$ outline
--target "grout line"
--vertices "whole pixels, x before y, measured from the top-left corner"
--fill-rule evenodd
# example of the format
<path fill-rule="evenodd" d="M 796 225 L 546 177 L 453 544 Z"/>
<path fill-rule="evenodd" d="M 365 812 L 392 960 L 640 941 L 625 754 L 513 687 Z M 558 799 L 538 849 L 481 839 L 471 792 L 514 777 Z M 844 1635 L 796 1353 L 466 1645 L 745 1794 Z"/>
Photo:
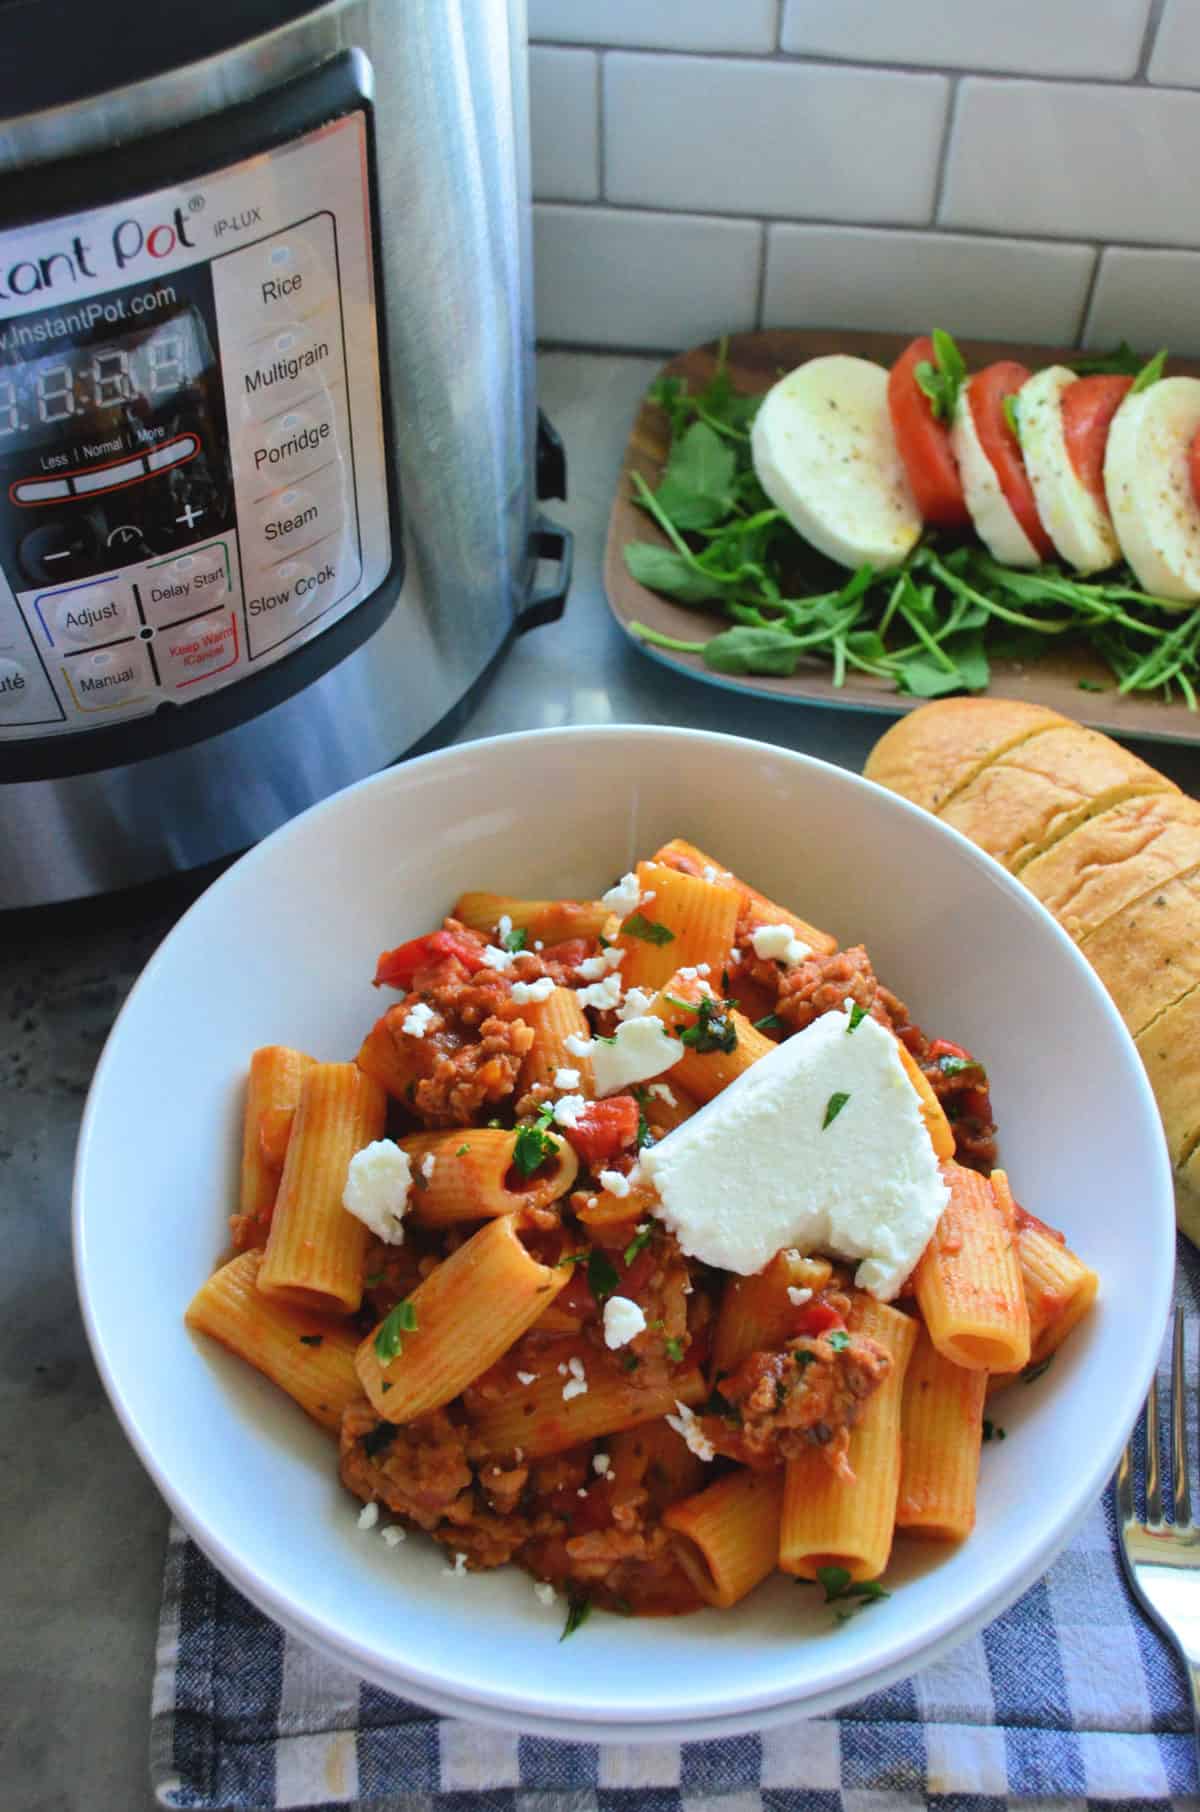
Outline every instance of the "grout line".
<path fill-rule="evenodd" d="M 1134 80 L 1142 84 L 1149 84 L 1149 66 L 1166 4 L 1166 0 L 1151 0 L 1139 58 Z"/>
<path fill-rule="evenodd" d="M 1076 346 L 1085 346 L 1087 342 L 1087 335 L 1094 300 L 1099 278 L 1104 247 L 1098 244 L 1094 247 L 1094 258 L 1093 265 L 1086 288 L 1081 310 L 1078 333 L 1074 341 Z"/>
<path fill-rule="evenodd" d="M 760 227 L 760 239 L 754 313 L 755 326 L 761 330 L 763 318 L 768 261 L 769 224 L 764 220 Z"/>
<path fill-rule="evenodd" d="M 958 110 L 962 79 L 955 77 L 952 82 L 948 97 L 937 169 L 935 179 L 931 224 L 936 227 L 942 207 L 947 178 L 952 141 Z"/>
<path fill-rule="evenodd" d="M 776 0 L 776 20 L 774 36 L 774 52 L 779 53 L 783 51 L 782 40 L 782 33 L 784 20 L 785 0 Z"/>
<path fill-rule="evenodd" d="M 597 132 L 596 171 L 599 200 L 603 201 L 606 195 L 607 178 L 606 131 L 607 110 L 605 94 L 606 84 L 605 75 L 606 53 L 602 52 L 596 57 L 596 114 Z"/>

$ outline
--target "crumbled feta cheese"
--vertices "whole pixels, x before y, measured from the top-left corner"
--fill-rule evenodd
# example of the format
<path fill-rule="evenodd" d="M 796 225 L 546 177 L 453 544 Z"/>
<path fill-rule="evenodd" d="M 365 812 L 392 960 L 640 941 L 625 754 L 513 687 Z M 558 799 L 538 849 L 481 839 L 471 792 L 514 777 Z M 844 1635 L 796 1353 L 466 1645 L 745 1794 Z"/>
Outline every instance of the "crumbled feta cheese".
<path fill-rule="evenodd" d="M 403 1218 L 406 1211 L 411 1180 L 410 1156 L 390 1139 L 373 1142 L 354 1154 L 349 1165 L 342 1197 L 343 1207 L 387 1244 L 401 1245 L 404 1239 Z"/>
<path fill-rule="evenodd" d="M 577 1497 L 580 1498 L 586 1499 L 587 1495 L 587 1490 L 584 1486 L 577 1489 Z"/>
<path fill-rule="evenodd" d="M 402 1032 L 413 1037 L 421 1038 L 425 1036 L 430 1024 L 436 1016 L 434 1009 L 422 1001 L 417 1001 L 408 1011 L 402 1022 Z"/>
<path fill-rule="evenodd" d="M 577 1128 L 581 1114 L 586 1110 L 588 1104 L 586 1098 L 579 1093 L 563 1095 L 555 1104 L 553 1117 L 556 1124 L 567 1129 Z"/>
<path fill-rule="evenodd" d="M 453 1567 L 443 1567 L 443 1575 L 463 1580 L 467 1575 L 467 1555 L 461 1551 L 456 1552 Z"/>
<path fill-rule="evenodd" d="M 608 973 L 620 966 L 626 953 L 623 948 L 614 945 L 579 963 L 577 972 L 584 980 L 591 981 L 600 979 Z"/>
<path fill-rule="evenodd" d="M 704 1434 L 694 1413 L 688 1406 L 676 1400 L 677 1417 L 668 1415 L 665 1419 L 669 1427 L 681 1435 L 690 1451 L 703 1461 L 710 1462 L 716 1457 L 713 1445 Z"/>
<path fill-rule="evenodd" d="M 379 1504 L 372 1500 L 364 1505 L 358 1516 L 357 1523 L 360 1530 L 368 1531 L 374 1528 L 379 1520 Z"/>
<path fill-rule="evenodd" d="M 660 1099 L 669 1107 L 674 1107 L 678 1105 L 677 1100 L 667 1084 L 659 1082 L 650 1083 L 647 1093 L 650 1097 Z"/>
<path fill-rule="evenodd" d="M 857 1286 L 886 1301 L 895 1296 L 927 1245 L 946 1204 L 947 1192 L 921 1113 L 921 1104 L 903 1066 L 894 1034 L 868 1016 L 848 1039 L 841 1014 L 825 1014 L 775 1048 L 666 1139 L 642 1153 L 640 1165 L 659 1193 L 656 1213 L 676 1235 L 686 1255 L 744 1276 L 758 1272 L 780 1248 L 824 1252 L 861 1261 L 854 1276 Z M 834 1121 L 828 1118 L 829 1104 L 839 1094 L 846 1098 Z"/>
<path fill-rule="evenodd" d="M 497 932 L 499 940 L 502 945 L 507 946 L 508 940 L 511 935 L 513 927 L 511 916 L 504 913 L 499 919 L 497 926 Z"/>
<path fill-rule="evenodd" d="M 593 1050 L 595 1042 L 592 1038 L 572 1033 L 567 1035 L 564 1041 L 564 1047 L 571 1055 L 582 1058 L 590 1054 Z"/>
<path fill-rule="evenodd" d="M 562 1390 L 563 1401 L 569 1401 L 587 1392 L 588 1385 L 582 1360 L 577 1356 L 572 1356 L 567 1363 L 567 1369 L 570 1375 Z"/>
<path fill-rule="evenodd" d="M 630 1183 L 628 1177 L 624 1174 L 611 1169 L 606 1169 L 599 1172 L 599 1181 L 602 1188 L 609 1194 L 618 1198 L 623 1198 L 628 1196 L 630 1192 Z"/>
<path fill-rule="evenodd" d="M 711 884 L 715 883 L 718 871 L 713 865 L 709 864 L 702 869 L 701 878 L 704 882 Z"/>
<path fill-rule="evenodd" d="M 538 1581 L 533 1584 L 534 1595 L 543 1606 L 549 1607 L 554 1604 L 557 1596 L 554 1586 L 550 1582 Z"/>
<path fill-rule="evenodd" d="M 542 940 L 535 940 L 533 946 L 534 952 L 540 952 L 544 949 L 544 944 Z"/>
<path fill-rule="evenodd" d="M 538 1375 L 531 1372 L 521 1371 L 517 1371 L 516 1376 L 520 1384 L 527 1387 L 535 1381 Z"/>
<path fill-rule="evenodd" d="M 553 1087 L 567 1091 L 573 1091 L 578 1090 L 580 1082 L 580 1073 L 578 1069 L 562 1067 L 556 1070 L 553 1080 Z"/>
<path fill-rule="evenodd" d="M 622 986 L 619 974 L 612 972 L 602 981 L 593 983 L 586 987 L 575 990 L 576 997 L 582 1007 L 592 1007 L 598 1010 L 605 1010 L 616 1007 L 620 1004 L 622 996 Z"/>
<path fill-rule="evenodd" d="M 618 1009 L 617 1016 L 618 1020 L 625 1021 L 636 1019 L 646 1015 L 655 997 L 653 992 L 635 987 L 631 987 L 626 994 L 623 1005 Z"/>
<path fill-rule="evenodd" d="M 608 1473 L 610 1465 L 610 1455 L 604 1451 L 593 1455 L 592 1464 L 594 1472 L 602 1477 Z"/>
<path fill-rule="evenodd" d="M 614 1041 L 598 1043 L 593 1055 L 593 1069 L 597 1096 L 602 1098 L 623 1091 L 672 1067 L 686 1053 L 683 1044 L 669 1033 L 661 1021 L 653 1014 L 626 1021 L 618 1025 Z"/>
<path fill-rule="evenodd" d="M 494 945 L 487 945 L 483 953 L 482 960 L 483 965 L 500 973 L 512 971 L 513 966 L 513 954 L 502 948 Z"/>
<path fill-rule="evenodd" d="M 649 890 L 641 894 L 639 904 L 648 904 L 654 901 L 656 897 L 656 891 Z"/>
<path fill-rule="evenodd" d="M 542 1003 L 555 991 L 555 983 L 551 977 L 542 977 L 530 982 L 516 981 L 511 988 L 511 998 L 514 1004 Z"/>
<path fill-rule="evenodd" d="M 615 1350 L 626 1345 L 646 1328 L 646 1319 L 643 1311 L 637 1303 L 628 1298 L 614 1294 L 605 1301 L 603 1316 L 605 1342 L 608 1349 Z"/>
<path fill-rule="evenodd" d="M 567 1376 L 567 1367 L 565 1362 L 560 1362 L 557 1366 L 557 1371 L 560 1376 Z"/>
<path fill-rule="evenodd" d="M 751 941 L 756 955 L 761 959 L 773 959 L 782 961 L 789 967 L 797 964 L 812 953 L 811 947 L 799 939 L 789 924 L 774 924 L 757 927 L 751 934 Z"/>
<path fill-rule="evenodd" d="M 420 1172 L 423 1179 L 428 1183 L 432 1178 L 436 1161 L 434 1153 L 428 1153 L 421 1159 Z"/>
<path fill-rule="evenodd" d="M 618 883 L 601 896 L 601 903 L 612 912 L 625 919 L 638 909 L 639 889 L 636 874 L 632 872 L 626 872 Z"/>
<path fill-rule="evenodd" d="M 399 1524 L 391 1524 L 381 1529 L 381 1536 L 384 1543 L 391 1548 L 398 1546 L 406 1540 L 407 1530 Z"/>
<path fill-rule="evenodd" d="M 802 1306 L 812 1298 L 813 1293 L 811 1288 L 788 1285 L 787 1290 L 787 1295 L 790 1302 L 795 1306 Z"/>

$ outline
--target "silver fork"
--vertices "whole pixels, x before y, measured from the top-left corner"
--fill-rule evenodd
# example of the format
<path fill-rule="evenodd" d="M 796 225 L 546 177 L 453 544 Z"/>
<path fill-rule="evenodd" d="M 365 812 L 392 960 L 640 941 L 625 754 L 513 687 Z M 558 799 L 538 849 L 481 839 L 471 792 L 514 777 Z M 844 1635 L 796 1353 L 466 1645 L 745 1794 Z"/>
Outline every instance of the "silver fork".
<path fill-rule="evenodd" d="M 1173 1335 L 1170 1418 L 1171 1482 L 1174 1525 L 1163 1520 L 1163 1482 L 1160 1475 L 1160 1427 L 1157 1379 L 1152 1379 L 1146 1403 L 1146 1521 L 1135 1516 L 1133 1489 L 1133 1439 L 1125 1447 L 1114 1481 L 1114 1498 L 1121 1556 L 1128 1583 L 1145 1612 L 1173 1642 L 1186 1664 L 1191 1692 L 1198 1761 L 1200 1757 L 1200 1527 L 1193 1523 L 1185 1405 L 1184 1317 L 1181 1309 L 1176 1308 Z"/>

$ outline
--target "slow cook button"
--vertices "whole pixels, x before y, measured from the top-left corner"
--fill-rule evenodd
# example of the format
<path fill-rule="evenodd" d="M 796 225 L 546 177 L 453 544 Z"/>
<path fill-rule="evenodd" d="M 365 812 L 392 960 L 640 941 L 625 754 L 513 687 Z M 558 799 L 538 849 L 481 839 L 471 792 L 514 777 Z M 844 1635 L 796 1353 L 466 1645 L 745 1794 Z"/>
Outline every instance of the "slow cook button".
<path fill-rule="evenodd" d="M 52 643 L 74 648 L 81 648 L 114 641 L 137 632 L 138 622 L 134 605 L 124 586 L 99 585 L 94 587 L 83 587 L 57 598 L 39 600 L 39 610 L 49 630 Z"/>
<path fill-rule="evenodd" d="M 223 542 L 148 567 L 140 582 L 141 596 L 148 621 L 157 628 L 205 609 L 226 603 L 231 591 L 228 552 Z"/>
<path fill-rule="evenodd" d="M 341 576 L 342 560 L 340 556 L 319 561 L 308 559 L 283 561 L 274 568 L 247 581 L 247 610 L 250 653 L 257 655 L 274 646 L 311 621 L 338 597 L 344 586 Z"/>
<path fill-rule="evenodd" d="M 155 649 L 164 686 L 172 692 L 182 692 L 217 674 L 227 672 L 236 666 L 240 651 L 236 613 L 232 610 L 224 610 L 208 616 L 193 619 L 172 629 L 160 632 L 155 641 Z"/>
<path fill-rule="evenodd" d="M 87 654 L 76 655 L 63 662 L 61 672 L 78 711 L 88 714 L 116 710 L 144 699 L 154 691 L 154 678 L 145 644 L 139 641 L 129 641 L 114 647 Z"/>

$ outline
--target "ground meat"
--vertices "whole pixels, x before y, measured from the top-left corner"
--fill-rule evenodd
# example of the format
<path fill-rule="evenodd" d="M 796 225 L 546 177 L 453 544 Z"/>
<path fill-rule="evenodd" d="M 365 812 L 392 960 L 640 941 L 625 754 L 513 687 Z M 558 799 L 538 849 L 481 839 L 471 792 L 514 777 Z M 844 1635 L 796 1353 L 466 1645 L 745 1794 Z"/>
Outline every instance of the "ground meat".
<path fill-rule="evenodd" d="M 779 1351 L 754 1351 L 718 1386 L 720 1397 L 733 1414 L 704 1416 L 704 1431 L 718 1450 L 746 1464 L 766 1467 L 797 1456 L 813 1445 L 832 1450 L 835 1456 L 845 1449 L 845 1441 L 838 1438 L 857 1421 L 863 1404 L 888 1375 L 892 1362 L 885 1348 L 863 1334 L 851 1334 L 846 1345 L 836 1349 L 827 1337 L 799 1337 Z"/>
<path fill-rule="evenodd" d="M 340 1440 L 340 1474 L 345 1487 L 365 1501 L 378 1500 L 390 1510 L 428 1530 L 433 1531 L 463 1491 L 472 1484 L 472 1474 L 466 1460 L 463 1434 L 441 1409 L 400 1427 L 382 1422 L 366 1399 L 350 1405 L 343 1415 Z"/>
<path fill-rule="evenodd" d="M 891 1019 L 880 996 L 881 990 L 865 949 L 857 946 L 825 956 L 813 955 L 778 975 L 778 997 L 776 1011 L 789 1031 L 799 1031 L 827 1012 L 842 1012 L 847 1001 L 859 1005 L 891 1030 Z M 755 979 L 763 979 L 757 972 L 766 965 L 755 964 Z"/>
<path fill-rule="evenodd" d="M 523 1058 L 533 1044 L 534 1032 L 523 1020 L 492 1017 L 481 1022 L 479 1042 L 459 1045 L 456 1049 L 438 1051 L 431 1075 L 417 1083 L 412 1102 L 414 1109 L 429 1127 L 467 1126 L 484 1105 L 500 1103 L 513 1093 Z"/>

